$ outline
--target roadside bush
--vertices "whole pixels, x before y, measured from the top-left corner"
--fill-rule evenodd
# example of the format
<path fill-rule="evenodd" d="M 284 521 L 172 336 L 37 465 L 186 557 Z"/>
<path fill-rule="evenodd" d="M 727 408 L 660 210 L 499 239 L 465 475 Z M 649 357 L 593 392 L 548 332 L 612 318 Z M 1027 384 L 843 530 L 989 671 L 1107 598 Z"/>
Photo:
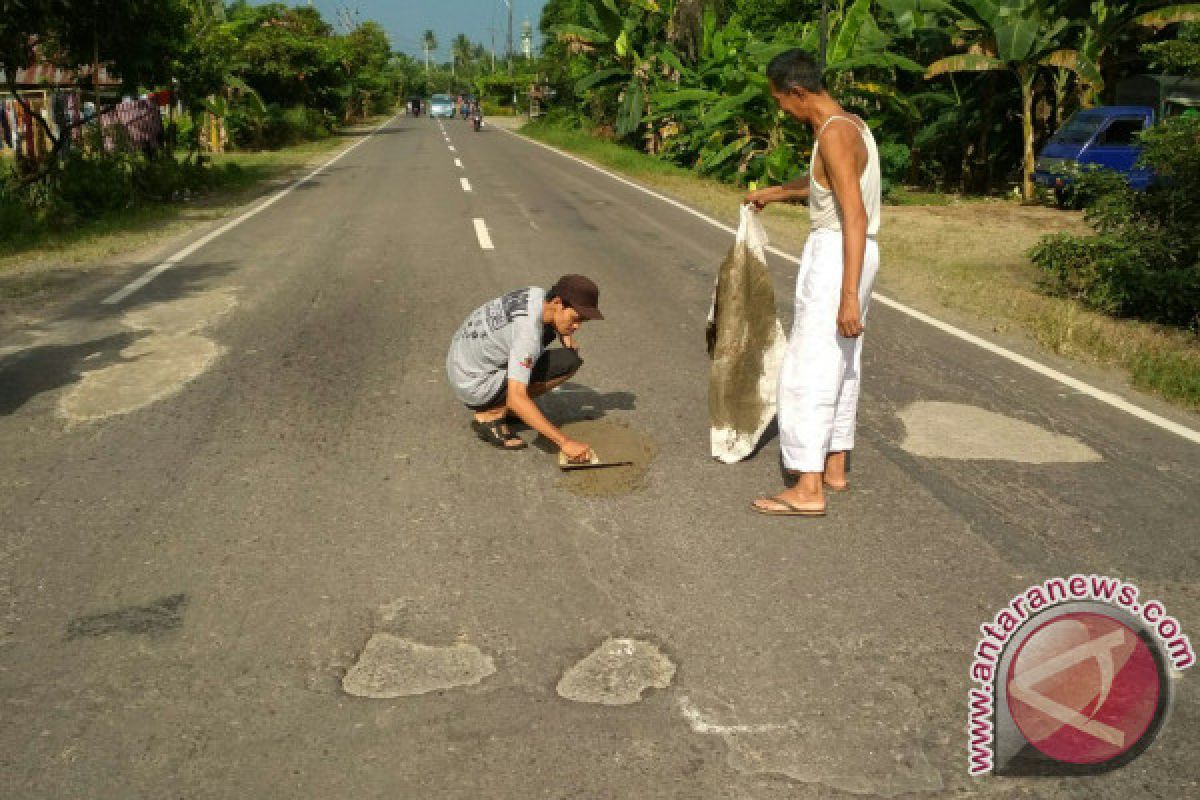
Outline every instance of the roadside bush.
<path fill-rule="evenodd" d="M 1144 133 L 1142 163 L 1156 171 L 1155 185 L 1143 192 L 1132 191 L 1118 178 L 1100 171 L 1081 176 L 1076 196 L 1085 203 L 1085 216 L 1096 234 L 1083 238 L 1060 234 L 1046 237 L 1029 252 L 1032 260 L 1044 272 L 1044 287 L 1049 293 L 1076 298 L 1091 308 L 1121 316 L 1133 316 L 1151 321 L 1196 329 L 1200 324 L 1200 118 L 1175 118 Z"/>
<path fill-rule="evenodd" d="M 62 231 L 132 209 L 180 199 L 209 188 L 222 181 L 236 182 L 238 177 L 229 170 L 215 171 L 205 162 L 178 159 L 168 152 L 144 153 L 119 148 L 109 152 L 100 147 L 70 150 L 39 179 L 22 184 L 17 182 L 15 175 L 0 168 L 0 242 L 13 242 L 50 231 Z"/>
<path fill-rule="evenodd" d="M 284 108 L 271 103 L 260 109 L 247 103 L 235 106 L 226 116 L 226 124 L 229 135 L 235 146 L 244 149 L 275 149 L 324 138 L 330 135 L 334 127 L 332 118 L 318 110 L 299 106 Z"/>

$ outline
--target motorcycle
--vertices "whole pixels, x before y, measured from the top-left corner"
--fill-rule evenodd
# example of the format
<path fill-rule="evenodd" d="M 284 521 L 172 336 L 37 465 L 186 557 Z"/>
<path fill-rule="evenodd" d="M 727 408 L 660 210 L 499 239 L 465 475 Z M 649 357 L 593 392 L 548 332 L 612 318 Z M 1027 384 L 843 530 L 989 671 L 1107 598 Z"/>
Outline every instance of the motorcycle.
<path fill-rule="evenodd" d="M 483 124 L 482 111 L 476 110 L 471 115 L 473 130 L 477 132 L 482 128 Z"/>

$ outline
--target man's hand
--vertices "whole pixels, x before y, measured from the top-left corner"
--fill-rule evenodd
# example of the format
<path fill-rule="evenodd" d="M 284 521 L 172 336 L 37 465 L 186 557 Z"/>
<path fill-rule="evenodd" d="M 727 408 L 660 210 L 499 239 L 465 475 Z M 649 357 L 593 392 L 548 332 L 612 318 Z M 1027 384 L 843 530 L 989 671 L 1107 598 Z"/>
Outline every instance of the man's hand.
<path fill-rule="evenodd" d="M 592 453 L 591 448 L 584 443 L 568 439 L 562 443 L 560 448 L 570 462 L 585 462 L 590 460 Z"/>
<path fill-rule="evenodd" d="M 572 350 L 578 350 L 578 345 L 573 338 L 573 336 L 568 334 L 560 336 L 563 346 Z"/>
<path fill-rule="evenodd" d="M 862 334 L 864 330 L 861 320 L 860 304 L 856 295 L 843 294 L 839 306 L 837 320 L 838 335 L 848 338 L 854 338 Z"/>
<path fill-rule="evenodd" d="M 756 209 L 761 210 L 768 204 L 772 202 L 778 202 L 784 199 L 784 189 L 780 186 L 774 186 L 754 191 L 747 194 L 744 199 L 744 204 L 750 205 L 754 205 Z"/>

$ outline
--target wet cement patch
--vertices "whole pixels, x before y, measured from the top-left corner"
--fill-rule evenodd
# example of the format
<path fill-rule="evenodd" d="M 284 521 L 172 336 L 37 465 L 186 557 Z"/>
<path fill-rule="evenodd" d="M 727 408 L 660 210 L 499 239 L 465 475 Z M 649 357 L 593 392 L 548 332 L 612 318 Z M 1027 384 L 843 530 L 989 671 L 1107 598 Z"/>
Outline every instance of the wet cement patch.
<path fill-rule="evenodd" d="M 1101 455 L 1076 438 L 1051 432 L 1025 421 L 969 405 L 941 402 L 917 402 L 902 410 L 898 415 L 905 427 L 906 435 L 901 447 L 908 452 L 921 457 L 967 460 L 1001 460 L 1032 464 L 1102 461 Z"/>
<path fill-rule="evenodd" d="M 598 648 L 564 673 L 556 688 L 558 695 L 573 701 L 606 705 L 627 705 L 640 702 L 643 691 L 649 688 L 668 688 L 675 674 L 675 665 L 653 644 L 630 638 L 614 638 L 607 640 Z"/>
<path fill-rule="evenodd" d="M 564 472 L 558 484 L 562 488 L 577 495 L 599 497 L 628 494 L 640 488 L 651 463 L 658 449 L 651 438 L 619 423 L 599 420 L 584 420 L 562 424 L 561 429 L 571 439 L 587 443 L 603 461 L 631 461 L 632 465 L 569 471 Z"/>
<path fill-rule="evenodd" d="M 67 638 L 94 637 L 117 633 L 151 635 L 164 633 L 179 628 L 183 620 L 183 610 L 187 603 L 187 595 L 176 594 L 162 598 L 147 606 L 129 607 L 99 614 L 77 617 L 69 622 L 67 628 Z"/>
<path fill-rule="evenodd" d="M 474 646 L 460 643 L 450 647 L 429 646 L 387 633 L 376 633 L 371 638 L 356 662 L 343 678 L 342 687 L 347 694 L 374 699 L 387 699 L 425 694 L 430 692 L 478 684 L 496 671 L 493 660 Z"/>

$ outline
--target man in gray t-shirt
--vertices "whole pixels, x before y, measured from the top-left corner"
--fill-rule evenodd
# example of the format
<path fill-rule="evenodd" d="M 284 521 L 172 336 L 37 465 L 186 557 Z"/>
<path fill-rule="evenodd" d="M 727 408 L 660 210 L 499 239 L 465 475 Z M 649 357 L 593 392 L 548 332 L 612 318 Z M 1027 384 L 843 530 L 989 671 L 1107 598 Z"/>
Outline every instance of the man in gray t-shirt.
<path fill-rule="evenodd" d="M 565 275 L 548 291 L 535 287 L 518 288 L 475 309 L 455 332 L 447 358 L 447 376 L 458 398 L 476 413 L 472 427 L 483 440 L 503 449 L 521 449 L 528 446 L 505 425 L 505 417 L 510 411 L 557 446 L 572 460 L 586 460 L 592 453 L 586 444 L 572 441 L 547 419 L 531 400 L 568 380 L 583 365 L 572 337 L 586 319 L 604 319 L 598 308 L 598 287 L 583 275 Z M 556 337 L 562 338 L 564 349 L 545 349 Z"/>

